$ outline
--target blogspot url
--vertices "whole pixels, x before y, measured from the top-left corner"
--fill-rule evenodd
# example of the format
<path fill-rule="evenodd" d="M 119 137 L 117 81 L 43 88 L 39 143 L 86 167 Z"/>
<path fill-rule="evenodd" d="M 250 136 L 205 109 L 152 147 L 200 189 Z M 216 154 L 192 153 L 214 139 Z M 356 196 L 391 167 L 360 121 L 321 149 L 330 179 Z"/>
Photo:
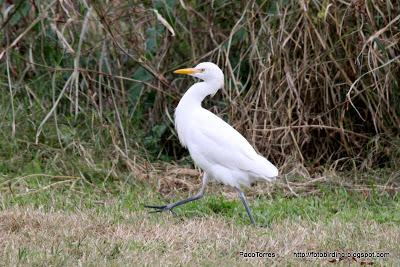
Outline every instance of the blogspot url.
<path fill-rule="evenodd" d="M 308 251 L 306 252 L 295 252 L 293 253 L 294 257 L 299 258 L 348 258 L 365 259 L 370 258 L 368 259 L 375 258 L 387 258 L 391 255 L 390 254 L 389 252 L 382 252 L 378 251 L 370 252 L 366 251 L 344 252 L 334 251 L 330 252 L 324 251 L 326 252 L 320 252 Z"/>

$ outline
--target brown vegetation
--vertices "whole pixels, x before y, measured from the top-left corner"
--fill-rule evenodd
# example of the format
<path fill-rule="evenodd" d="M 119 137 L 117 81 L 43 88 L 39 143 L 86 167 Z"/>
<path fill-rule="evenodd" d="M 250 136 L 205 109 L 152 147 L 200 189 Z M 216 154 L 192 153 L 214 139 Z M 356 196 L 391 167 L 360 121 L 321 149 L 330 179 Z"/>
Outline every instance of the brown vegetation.
<path fill-rule="evenodd" d="M 321 164 L 330 163 L 339 168 L 393 166 L 399 162 L 400 88 L 399 6 L 393 1 L 218 1 L 191 3 L 180 1 L 109 1 L 105 4 L 100 1 L 18 1 L 4 16 L 1 24 L 2 36 L 0 55 L 3 65 L 2 81 L 9 89 L 12 114 L 10 135 L 18 134 L 18 111 L 28 107 L 34 116 L 30 118 L 36 133 L 35 143 L 46 142 L 47 126 L 55 128 L 60 144 L 64 131 L 58 124 L 65 124 L 72 117 L 75 125 L 90 124 L 99 135 L 107 135 L 104 142 L 116 145 L 114 152 L 123 159 L 132 158 L 132 149 L 153 149 L 156 156 L 164 155 L 177 160 L 184 154 L 176 140 L 171 119 L 176 102 L 192 81 L 181 80 L 170 73 L 173 69 L 184 66 L 191 66 L 201 61 L 214 61 L 222 67 L 226 75 L 226 84 L 222 92 L 206 103 L 207 107 L 224 117 L 256 146 L 260 152 L 280 166 L 295 162 L 305 164 L 311 172 L 320 170 Z M 141 130 L 148 138 L 137 139 Z M 3 11 L 8 8 L 9 4 L 3 4 Z"/>
<path fill-rule="evenodd" d="M 74 265 L 79 263 L 85 265 L 107 265 L 111 264 L 124 265 L 186 265 L 247 264 L 251 265 L 289 263 L 297 265 L 314 263 L 319 265 L 324 264 L 341 263 L 346 267 L 349 263 L 370 264 L 395 264 L 399 256 L 399 243 L 400 233 L 399 228 L 393 225 L 354 221 L 346 223 L 334 220 L 325 224 L 312 223 L 308 221 L 284 221 L 266 228 L 239 226 L 211 216 L 179 222 L 170 217 L 153 222 L 144 212 L 126 213 L 116 223 L 112 217 L 100 216 L 91 212 L 79 213 L 51 212 L 47 213 L 29 209 L 4 210 L 0 216 L 0 255 L 3 264 L 10 266 L 19 264 Z M 296 258 L 293 252 L 305 252 L 307 251 L 323 252 L 327 251 L 350 252 L 390 252 L 389 256 L 385 258 Z M 245 258 L 239 255 L 239 251 L 250 252 L 274 252 L 275 258 Z"/>

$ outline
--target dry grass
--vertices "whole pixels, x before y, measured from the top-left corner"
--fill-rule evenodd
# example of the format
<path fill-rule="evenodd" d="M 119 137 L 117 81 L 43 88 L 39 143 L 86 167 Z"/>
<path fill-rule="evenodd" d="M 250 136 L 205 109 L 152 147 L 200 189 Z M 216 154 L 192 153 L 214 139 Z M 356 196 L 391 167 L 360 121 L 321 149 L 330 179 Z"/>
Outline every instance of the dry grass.
<path fill-rule="evenodd" d="M 21 265 L 75 265 L 79 264 L 86 265 L 164 265 L 175 266 L 180 264 L 203 265 L 233 264 L 237 265 L 290 264 L 330 264 L 329 259 L 295 259 L 293 252 L 318 251 L 380 251 L 391 252 L 387 259 L 358 259 L 358 261 L 372 262 L 387 265 L 396 265 L 400 256 L 399 252 L 400 228 L 397 226 L 366 221 L 358 221 L 356 217 L 351 222 L 345 223 L 335 220 L 324 223 L 313 223 L 302 220 L 291 221 L 286 220 L 267 228 L 244 227 L 229 223 L 218 217 L 197 218 L 181 221 L 166 215 L 155 220 L 144 212 L 124 213 L 123 218 L 116 219 L 112 217 L 101 216 L 90 210 L 72 213 L 58 212 L 44 212 L 27 208 L 12 208 L 2 212 L 0 216 L 0 247 L 2 263 L 9 266 Z M 247 259 L 240 256 L 239 251 L 274 252 L 277 257 L 272 259 L 257 258 Z M 355 261 L 351 259 L 344 259 L 340 262 L 343 266 Z"/>

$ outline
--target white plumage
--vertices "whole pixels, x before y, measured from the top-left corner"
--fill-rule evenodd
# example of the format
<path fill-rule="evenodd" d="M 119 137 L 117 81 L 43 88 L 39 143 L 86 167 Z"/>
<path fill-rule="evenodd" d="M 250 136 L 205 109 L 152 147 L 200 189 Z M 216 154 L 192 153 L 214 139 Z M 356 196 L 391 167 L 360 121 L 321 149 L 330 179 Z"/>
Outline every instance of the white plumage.
<path fill-rule="evenodd" d="M 206 62 L 198 65 L 194 69 L 204 69 L 204 71 L 192 74 L 194 76 L 204 80 L 204 82 L 197 83 L 190 87 L 181 100 L 178 105 L 175 112 L 175 126 L 180 140 L 183 146 L 187 147 L 193 160 L 203 171 L 216 180 L 233 187 L 248 186 L 255 180 L 262 179 L 269 181 L 278 174 L 277 168 L 265 158 L 258 154 L 245 138 L 232 127 L 216 115 L 205 109 L 201 105 L 201 101 L 208 95 L 214 94 L 223 84 L 223 75 L 219 67 L 212 63 Z"/>
<path fill-rule="evenodd" d="M 182 145 L 188 148 L 190 154 L 194 162 L 198 166 L 204 171 L 202 188 L 198 194 L 191 198 L 164 206 L 147 206 L 159 210 L 171 210 L 176 206 L 202 197 L 207 179 L 211 177 L 218 181 L 231 186 L 236 189 L 245 206 L 252 223 L 254 222 L 243 194 L 240 190 L 240 185 L 249 186 L 253 181 L 260 180 L 270 181 L 278 175 L 278 170 L 275 166 L 262 156 L 258 154 L 245 138 L 236 130 L 216 115 L 202 107 L 201 103 L 206 96 L 215 94 L 224 84 L 224 76 L 220 68 L 213 63 L 207 62 L 198 64 L 195 68 L 177 70 L 175 73 L 182 74 L 188 74 L 204 81 L 191 86 L 181 99 L 175 111 L 175 125 L 179 139 Z"/>

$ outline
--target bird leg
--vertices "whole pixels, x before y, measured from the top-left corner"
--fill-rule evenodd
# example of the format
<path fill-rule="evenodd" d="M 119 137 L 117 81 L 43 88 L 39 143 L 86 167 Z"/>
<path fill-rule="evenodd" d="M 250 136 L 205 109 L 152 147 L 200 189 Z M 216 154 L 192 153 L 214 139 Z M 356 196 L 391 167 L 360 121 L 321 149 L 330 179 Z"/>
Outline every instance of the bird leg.
<path fill-rule="evenodd" d="M 165 205 L 158 206 L 156 205 L 144 205 L 144 207 L 153 209 L 155 210 L 150 211 L 150 213 L 154 213 L 166 211 L 169 211 L 175 215 L 176 215 L 174 211 L 172 209 L 176 207 L 192 201 L 197 200 L 203 197 L 208 179 L 207 175 L 205 172 L 203 175 L 202 181 L 202 185 L 200 191 L 196 194 L 186 199 Z"/>
<path fill-rule="evenodd" d="M 246 199 L 243 193 L 239 188 L 235 187 L 236 190 L 238 194 L 238 196 L 241 200 L 243 204 L 250 219 L 251 224 L 253 224 L 254 226 L 255 222 L 254 219 L 252 215 Z"/>

